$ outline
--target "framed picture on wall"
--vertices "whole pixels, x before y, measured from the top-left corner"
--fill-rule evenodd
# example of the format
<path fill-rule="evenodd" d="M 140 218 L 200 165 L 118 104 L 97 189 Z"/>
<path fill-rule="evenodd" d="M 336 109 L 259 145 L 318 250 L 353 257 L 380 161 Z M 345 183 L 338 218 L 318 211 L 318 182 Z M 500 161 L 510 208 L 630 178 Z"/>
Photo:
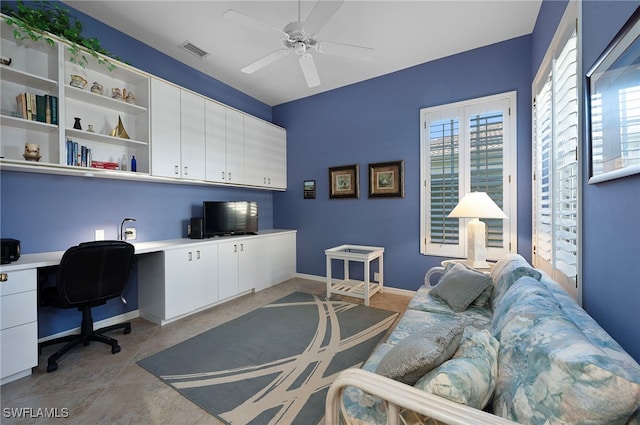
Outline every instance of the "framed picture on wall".
<path fill-rule="evenodd" d="M 329 168 L 330 199 L 353 198 L 359 198 L 359 165 L 357 164 L 352 165 L 333 167 Z"/>
<path fill-rule="evenodd" d="M 587 136 L 589 140 L 589 183 L 596 183 L 640 173 L 640 95 L 640 11 L 640 6 L 615 37 L 587 74 Z"/>
<path fill-rule="evenodd" d="M 303 183 L 303 195 L 304 199 L 315 199 L 316 197 L 316 181 L 314 180 L 305 180 Z"/>
<path fill-rule="evenodd" d="M 369 164 L 369 197 L 372 198 L 404 197 L 404 161 L 393 161 L 395 162 L 373 163 Z"/>

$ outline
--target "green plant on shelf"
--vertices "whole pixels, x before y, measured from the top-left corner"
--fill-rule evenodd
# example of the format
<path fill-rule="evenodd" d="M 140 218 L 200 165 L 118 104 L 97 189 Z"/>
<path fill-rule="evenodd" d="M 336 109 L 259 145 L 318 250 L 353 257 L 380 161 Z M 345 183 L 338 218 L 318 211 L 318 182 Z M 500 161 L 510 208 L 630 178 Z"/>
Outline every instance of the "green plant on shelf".
<path fill-rule="evenodd" d="M 121 60 L 102 47 L 98 39 L 94 38 L 86 38 L 81 35 L 83 28 L 81 22 L 67 10 L 56 5 L 51 5 L 49 1 L 32 2 L 26 6 L 22 0 L 18 0 L 14 10 L 8 3 L 3 3 L 2 12 L 6 15 L 4 19 L 5 23 L 12 27 L 14 38 L 18 40 L 31 40 L 35 42 L 43 41 L 51 46 L 55 46 L 55 40 L 47 35 L 53 34 L 66 40 L 71 44 L 66 48 L 70 54 L 70 61 L 84 68 L 87 66 L 88 60 L 86 53 L 88 53 L 96 59 L 98 63 L 104 66 L 110 71 L 116 68 L 114 64 L 103 56 L 107 56 L 116 60 Z"/>

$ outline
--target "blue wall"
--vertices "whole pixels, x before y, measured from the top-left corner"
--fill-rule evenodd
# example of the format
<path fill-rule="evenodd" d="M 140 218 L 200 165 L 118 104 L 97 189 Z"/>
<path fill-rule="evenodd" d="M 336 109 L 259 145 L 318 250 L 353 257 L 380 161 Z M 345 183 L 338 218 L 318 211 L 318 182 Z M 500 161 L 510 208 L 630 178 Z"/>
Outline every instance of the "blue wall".
<path fill-rule="evenodd" d="M 104 229 L 106 238 L 116 238 L 119 225 L 123 217 L 135 217 L 139 242 L 186 237 L 186 226 L 190 216 L 200 216 L 202 200 L 253 200 L 259 203 L 259 229 L 273 229 L 273 197 L 271 191 L 206 186 L 111 180 L 92 178 L 0 171 L 0 233 L 3 238 L 15 238 L 21 240 L 22 253 L 63 250 L 82 241 L 93 240 L 95 229 Z M 179 62 L 73 9 L 68 8 L 84 26 L 83 37 L 98 37 L 103 47 L 133 66 L 263 119 L 271 121 L 271 107 L 253 98 Z M 76 327 L 80 324 L 80 314 L 77 310 L 56 311 L 42 307 L 39 311 L 39 336 L 42 337 Z M 137 309 L 137 274 L 134 273 L 125 294 L 129 303 L 125 306 L 118 300 L 112 300 L 106 305 L 96 309 L 93 319 L 98 320 Z M 15 8 L 15 2 L 3 2 L 11 5 Z"/>
<path fill-rule="evenodd" d="M 274 122 L 287 128 L 288 148 L 288 192 L 274 194 L 274 225 L 298 229 L 298 273 L 325 276 L 324 249 L 345 243 L 385 246 L 385 285 L 413 290 L 419 287 L 428 268 L 439 264 L 442 258 L 421 255 L 419 245 L 420 207 L 420 108 L 510 91 L 517 91 L 518 141 L 518 251 L 529 259 L 531 254 L 531 196 L 530 77 L 531 38 L 525 36 L 424 64 L 339 89 L 274 107 L 273 114 Z M 383 162 L 405 160 L 405 198 L 368 199 L 368 163 Z M 355 164 L 360 165 L 360 199 L 329 200 L 328 167 Z M 302 194 L 303 180 L 316 180 L 317 196 L 315 200 L 304 200 Z"/>

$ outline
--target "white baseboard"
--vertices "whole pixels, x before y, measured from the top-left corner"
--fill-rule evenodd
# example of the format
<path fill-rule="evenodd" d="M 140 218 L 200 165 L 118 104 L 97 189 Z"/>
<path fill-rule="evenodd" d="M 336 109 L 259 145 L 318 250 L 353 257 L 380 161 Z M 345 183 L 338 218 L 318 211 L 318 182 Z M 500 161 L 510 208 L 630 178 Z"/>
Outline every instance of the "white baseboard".
<path fill-rule="evenodd" d="M 98 329 L 109 326 L 129 321 L 139 317 L 139 310 L 135 310 L 120 315 L 111 317 L 94 323 L 94 329 Z M 38 342 L 42 342 L 61 337 L 65 336 L 70 335 L 78 334 L 80 331 L 80 327 L 76 327 L 59 333 L 47 336 L 39 339 Z"/>
<path fill-rule="evenodd" d="M 410 296 L 414 296 L 416 292 L 415 290 L 410 290 L 392 287 L 384 285 L 384 291 L 389 293 Z M 326 276 L 322 276 L 300 273 L 296 273 L 295 277 L 315 281 L 322 282 L 326 282 Z"/>

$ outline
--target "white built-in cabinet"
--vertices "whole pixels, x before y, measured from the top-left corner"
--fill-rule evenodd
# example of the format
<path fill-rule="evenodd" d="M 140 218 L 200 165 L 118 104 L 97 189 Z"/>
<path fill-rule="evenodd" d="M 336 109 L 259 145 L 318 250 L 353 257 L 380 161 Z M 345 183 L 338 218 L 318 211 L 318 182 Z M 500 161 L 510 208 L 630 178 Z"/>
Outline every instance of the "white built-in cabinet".
<path fill-rule="evenodd" d="M 36 269 L 31 269 L 1 273 L 0 294 L 0 378 L 2 384 L 30 374 L 31 368 L 37 366 L 38 362 L 37 331 L 37 273 Z"/>
<path fill-rule="evenodd" d="M 151 131 L 153 142 L 151 149 L 151 174 L 155 176 L 201 180 L 205 179 L 205 106 L 204 98 L 166 82 L 153 78 L 151 82 Z"/>
<path fill-rule="evenodd" d="M 165 324 L 215 305 L 253 290 L 259 291 L 293 277 L 296 271 L 296 231 L 271 231 L 264 234 L 219 238 L 189 243 L 185 246 L 166 249 L 162 252 L 138 255 L 138 300 L 140 316 L 155 323 Z"/>
<path fill-rule="evenodd" d="M 154 78 L 151 82 L 151 129 L 153 141 L 151 149 L 151 173 L 156 176 L 173 177 L 180 177 L 180 163 L 181 137 L 180 122 L 181 118 L 180 105 L 181 97 L 180 88 Z"/>
<path fill-rule="evenodd" d="M 221 300 L 232 297 L 240 293 L 245 292 L 254 288 L 257 280 L 261 279 L 256 268 L 255 260 L 258 254 L 256 247 L 258 239 L 244 239 L 225 242 L 219 244 L 219 262 L 226 266 L 218 268 L 219 294 Z M 266 253 L 262 252 L 259 254 L 263 255 Z"/>
<path fill-rule="evenodd" d="M 206 180 L 216 182 L 238 184 L 243 183 L 244 155 L 243 126 L 244 114 L 238 111 L 212 101 L 206 101 L 205 107 L 206 129 L 205 134 L 206 146 L 205 150 L 206 158 Z"/>
<path fill-rule="evenodd" d="M 245 169 L 245 181 L 248 185 L 275 188 L 286 188 L 286 135 L 283 129 L 269 124 L 252 116 L 245 116 L 244 125 Z"/>
<path fill-rule="evenodd" d="M 1 136 L 0 163 L 3 169 L 57 174 L 88 175 L 121 179 L 152 179 L 157 177 L 202 184 L 212 183 L 280 190 L 286 189 L 286 133 L 284 129 L 180 87 L 112 59 L 106 59 L 116 67 L 110 70 L 91 55 L 85 54 L 87 62 L 84 67 L 74 63 L 65 41 L 54 36 L 55 44 L 14 39 L 12 28 L 2 21 L 1 49 L 4 58 L 12 58 L 11 66 L 0 65 Z M 56 97 L 58 124 L 26 119 L 18 115 L 16 97 L 20 93 Z M 90 162 L 83 167 L 75 164 L 76 155 L 70 155 L 69 145 L 91 150 L 91 160 L 101 163 L 124 164 L 123 169 L 111 170 L 92 168 Z M 26 142 L 40 145 L 40 161 L 26 161 L 23 155 Z M 72 75 L 78 75 L 88 82 L 84 88 L 70 85 Z M 129 137 L 111 136 L 120 121 Z M 133 94 L 133 101 L 112 95 L 117 92 Z M 136 174 L 130 170 L 133 155 L 137 163 Z M 102 92 L 92 91 L 94 84 L 102 86 Z M 82 128 L 73 128 L 77 117 Z"/>

